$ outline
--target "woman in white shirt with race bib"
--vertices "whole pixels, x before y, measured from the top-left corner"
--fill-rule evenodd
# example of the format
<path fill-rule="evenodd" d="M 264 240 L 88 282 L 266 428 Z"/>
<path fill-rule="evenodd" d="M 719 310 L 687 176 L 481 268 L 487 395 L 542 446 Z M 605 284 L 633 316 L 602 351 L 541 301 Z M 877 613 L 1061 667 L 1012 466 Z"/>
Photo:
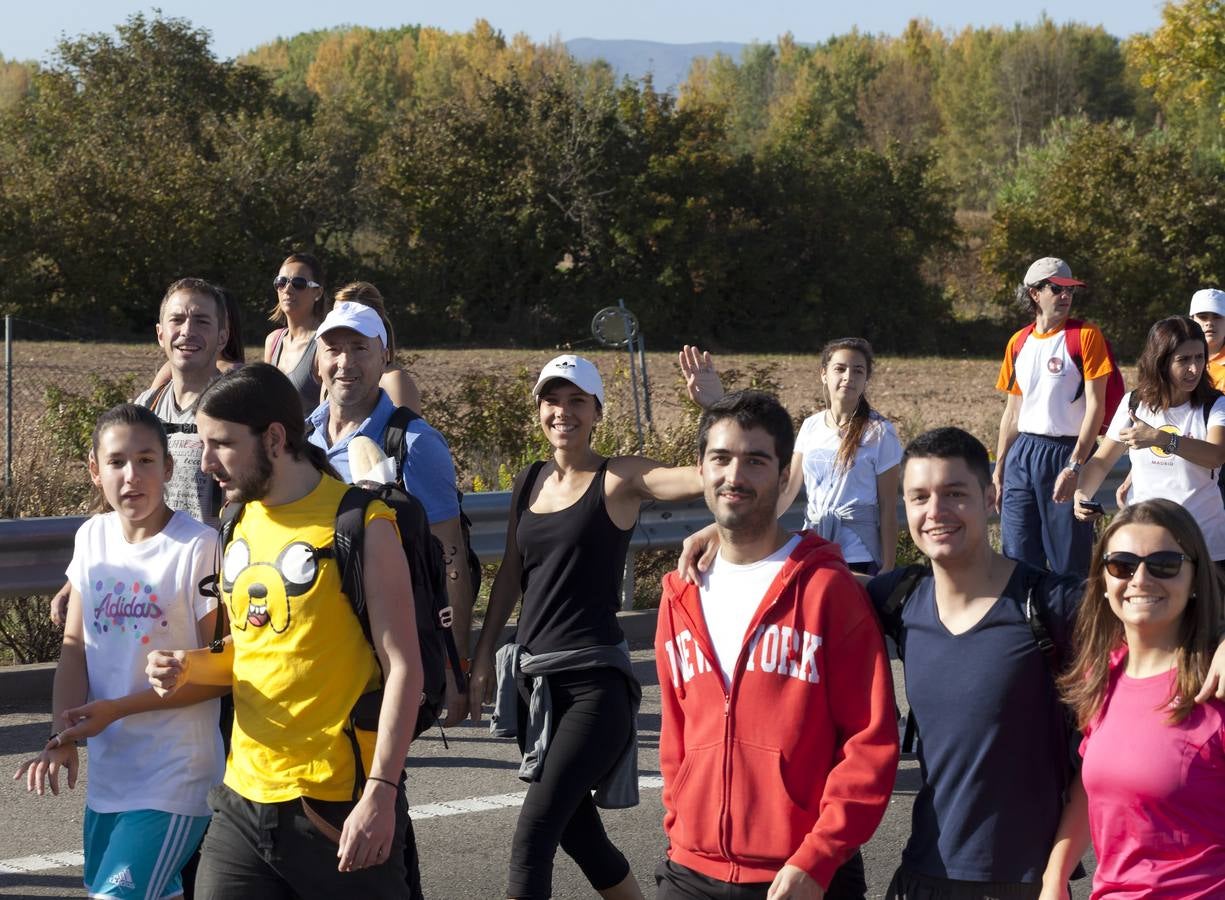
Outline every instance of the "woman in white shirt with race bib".
<path fill-rule="evenodd" d="M 1173 316 L 1154 323 L 1138 363 L 1138 386 L 1123 398 L 1098 449 L 1082 469 L 1075 501 L 1076 516 L 1084 521 L 1101 514 L 1099 510 L 1087 504 L 1119 457 L 1126 449 L 1132 465 L 1132 487 L 1129 504 L 1162 497 L 1181 504 L 1199 523 L 1213 561 L 1225 562 L 1225 508 L 1216 482 L 1225 463 L 1225 396 L 1214 389 L 1206 375 L 1207 343 L 1200 326 L 1187 316 Z"/>

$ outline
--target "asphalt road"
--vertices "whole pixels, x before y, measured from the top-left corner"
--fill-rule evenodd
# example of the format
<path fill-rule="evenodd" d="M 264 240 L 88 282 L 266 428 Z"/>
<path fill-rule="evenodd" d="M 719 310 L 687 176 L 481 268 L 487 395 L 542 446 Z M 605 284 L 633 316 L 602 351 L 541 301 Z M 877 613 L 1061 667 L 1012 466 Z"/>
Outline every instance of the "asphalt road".
<path fill-rule="evenodd" d="M 518 754 L 513 741 L 491 738 L 485 724 L 448 730 L 446 749 L 437 729 L 415 742 L 409 761 L 409 788 L 426 897 L 444 900 L 504 897 L 511 837 L 518 813 L 517 804 L 525 786 L 517 780 Z M 84 784 L 58 797 L 29 797 L 23 787 L 5 777 L 0 782 L 3 827 L 0 831 L 0 896 L 35 898 L 81 896 L 81 830 Z M 647 898 L 654 895 L 653 871 L 664 850 L 658 771 L 659 691 L 651 651 L 635 651 L 633 664 L 645 688 L 639 722 L 642 801 L 635 809 L 603 812 L 605 827 L 629 860 Z M 908 832 L 910 808 L 919 780 L 917 762 L 905 756 L 900 764 L 896 787 L 883 823 L 864 850 L 870 897 L 882 898 Z M 0 771 L 11 773 L 47 739 L 49 714 L 10 708 L 0 710 Z M 576 866 L 560 852 L 554 874 L 555 898 L 586 898 L 595 896 Z M 894 663 L 895 680 L 901 698 L 900 663 Z M 1075 897 L 1088 896 L 1082 886 Z"/>

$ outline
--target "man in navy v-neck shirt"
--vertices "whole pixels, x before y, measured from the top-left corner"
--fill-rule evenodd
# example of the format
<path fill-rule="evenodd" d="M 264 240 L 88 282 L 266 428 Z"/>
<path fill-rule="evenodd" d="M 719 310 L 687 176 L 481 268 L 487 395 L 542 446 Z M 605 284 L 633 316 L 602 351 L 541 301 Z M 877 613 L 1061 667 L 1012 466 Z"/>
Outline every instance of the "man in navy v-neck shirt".
<path fill-rule="evenodd" d="M 919 757 L 922 785 L 914 803 L 912 831 L 890 889 L 890 897 L 934 896 L 944 898 L 1037 898 L 1070 778 L 1069 739 L 1050 668 L 1022 611 L 1028 587 L 1037 577 L 1034 569 L 993 551 L 986 530 L 995 499 L 985 447 L 967 432 L 945 427 L 919 436 L 908 446 L 903 461 L 903 489 L 909 527 L 917 547 L 931 560 L 933 575 L 919 580 L 902 610 L 900 630 L 907 694 L 920 736 Z M 1046 575 L 1036 582 L 1055 645 L 1066 655 L 1082 588 L 1079 578 Z M 884 606 L 902 572 L 874 578 L 868 590 L 879 610 Z"/>

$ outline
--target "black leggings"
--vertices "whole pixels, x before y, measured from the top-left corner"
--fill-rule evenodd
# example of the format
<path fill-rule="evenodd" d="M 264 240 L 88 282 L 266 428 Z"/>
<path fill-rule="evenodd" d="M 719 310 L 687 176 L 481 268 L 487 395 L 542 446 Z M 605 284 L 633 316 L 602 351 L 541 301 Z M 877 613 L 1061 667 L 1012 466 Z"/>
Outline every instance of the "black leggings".
<path fill-rule="evenodd" d="M 603 890 L 619 884 L 629 873 L 629 863 L 607 836 L 591 796 L 595 783 L 611 770 L 629 742 L 632 710 L 628 686 L 624 675 L 614 669 L 604 668 L 547 675 L 553 710 L 552 734 L 540 779 L 529 786 L 515 832 L 511 852 L 508 898 L 550 898 L 553 861 L 559 845 L 578 865 L 594 889 Z M 526 726 L 525 689 L 521 683 L 518 710 L 518 732 L 521 750 Z"/>

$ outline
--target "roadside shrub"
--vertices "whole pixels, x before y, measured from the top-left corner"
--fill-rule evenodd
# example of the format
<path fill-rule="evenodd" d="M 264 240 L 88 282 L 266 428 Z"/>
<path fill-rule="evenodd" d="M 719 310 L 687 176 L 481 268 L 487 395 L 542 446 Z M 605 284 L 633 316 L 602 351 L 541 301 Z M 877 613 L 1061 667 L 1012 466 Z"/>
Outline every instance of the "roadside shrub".
<path fill-rule="evenodd" d="M 22 430 L 14 443 L 13 485 L 0 493 L 0 518 L 17 518 L 74 515 L 84 514 L 89 504 L 91 485 L 84 465 L 97 416 L 133 394 L 134 377 L 111 380 L 92 375 L 90 392 L 80 395 L 52 385 L 45 391 L 45 409 L 35 425 Z M 20 664 L 51 661 L 57 659 L 63 631 L 48 620 L 46 596 L 0 597 L 0 644 L 13 661 Z"/>
<path fill-rule="evenodd" d="M 83 514 L 89 502 L 90 484 L 82 460 L 59 451 L 62 436 L 40 425 L 23 429 L 15 439 L 13 481 L 9 488 L 0 492 L 0 518 L 15 518 Z M 50 661 L 57 659 L 63 631 L 49 621 L 46 596 L 20 596 L 0 598 L 0 646 L 7 661 L 21 664 Z"/>
<path fill-rule="evenodd" d="M 54 449 L 59 455 L 82 460 L 88 456 L 93 430 L 98 417 L 105 411 L 135 395 L 135 376 L 129 375 L 116 380 L 89 374 L 91 388 L 87 394 L 78 394 L 56 386 L 48 386 L 44 396 L 45 410 L 42 417 L 42 429 L 52 437 Z"/>

